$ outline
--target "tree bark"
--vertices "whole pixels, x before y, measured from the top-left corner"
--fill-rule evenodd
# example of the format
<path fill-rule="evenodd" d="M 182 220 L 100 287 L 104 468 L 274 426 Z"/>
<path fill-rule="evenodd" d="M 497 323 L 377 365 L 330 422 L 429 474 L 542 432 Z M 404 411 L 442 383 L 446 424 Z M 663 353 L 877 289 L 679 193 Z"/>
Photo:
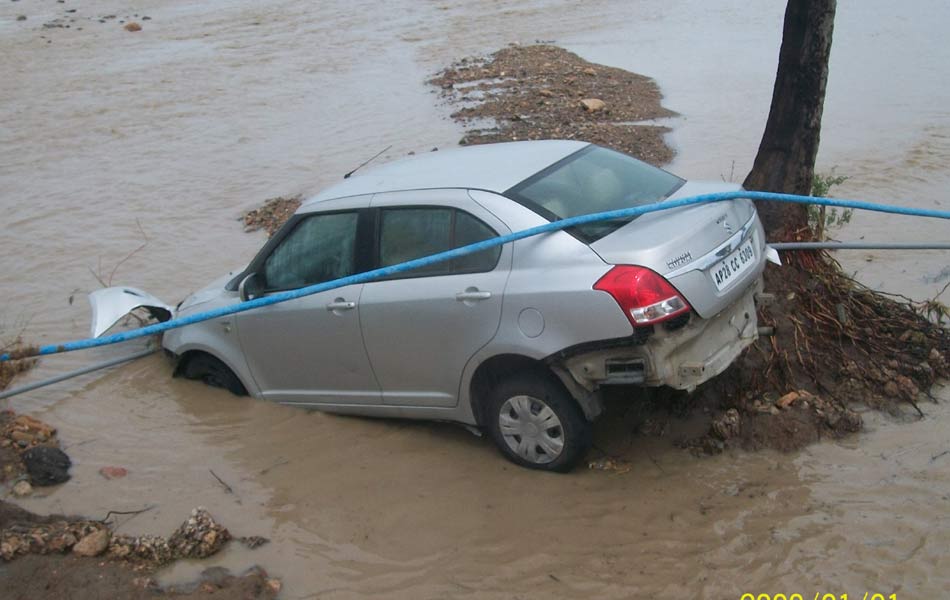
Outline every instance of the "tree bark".
<path fill-rule="evenodd" d="M 783 36 L 769 117 L 752 169 L 743 184 L 745 189 L 810 195 L 820 137 L 820 130 L 837 0 L 788 0 L 784 21 Z M 770 202 L 760 202 L 758 208 L 770 240 L 778 241 L 795 238 L 808 227 L 806 205 Z"/>

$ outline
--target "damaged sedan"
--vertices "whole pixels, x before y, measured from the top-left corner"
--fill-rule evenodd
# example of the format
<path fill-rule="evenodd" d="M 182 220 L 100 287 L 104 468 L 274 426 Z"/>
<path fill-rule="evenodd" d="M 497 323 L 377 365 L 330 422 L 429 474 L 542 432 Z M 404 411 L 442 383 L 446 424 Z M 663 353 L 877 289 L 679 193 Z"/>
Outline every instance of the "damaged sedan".
<path fill-rule="evenodd" d="M 535 236 L 370 282 L 351 285 L 166 331 L 162 346 L 177 359 L 176 373 L 244 394 L 283 403 L 357 415 L 453 421 L 487 431 L 506 458 L 522 466 L 553 471 L 570 470 L 590 445 L 591 424 L 602 412 L 601 390 L 608 385 L 665 386 L 688 391 L 722 372 L 758 336 L 755 305 L 767 251 L 763 230 L 751 200 L 742 199 L 652 212 L 638 217 L 598 222 Z M 617 152 L 577 141 L 540 141 L 497 144 L 430 153 L 365 170 L 307 200 L 245 268 L 188 297 L 174 310 L 137 290 L 115 287 L 95 300 L 98 336 L 115 321 L 105 305 L 126 294 L 125 304 L 170 311 L 181 317 L 408 261 L 565 218 L 742 188 L 734 184 L 691 182 Z"/>

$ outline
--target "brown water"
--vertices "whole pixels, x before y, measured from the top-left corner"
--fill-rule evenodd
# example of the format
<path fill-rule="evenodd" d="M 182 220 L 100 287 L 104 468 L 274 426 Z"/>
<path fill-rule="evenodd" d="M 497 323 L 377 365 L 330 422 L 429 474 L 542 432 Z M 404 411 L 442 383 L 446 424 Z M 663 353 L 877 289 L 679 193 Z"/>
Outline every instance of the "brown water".
<path fill-rule="evenodd" d="M 950 491 L 950 408 L 925 404 L 926 420 L 905 422 L 867 413 L 868 431 L 839 444 L 825 443 L 791 455 L 737 453 L 698 461 L 663 440 L 628 437 L 618 419 L 601 424 L 598 445 L 633 461 L 629 474 L 579 471 L 567 477 L 517 470 L 500 459 L 488 443 L 455 426 L 341 418 L 244 399 L 170 378 L 170 364 L 159 356 L 18 397 L 9 404 L 56 424 L 76 464 L 70 484 L 24 502 L 29 509 L 104 515 L 106 511 L 155 507 L 122 523 L 121 532 L 168 533 L 197 505 L 205 505 L 237 535 L 265 535 L 273 542 L 253 552 L 236 545 L 210 562 L 177 564 L 163 577 L 181 580 L 214 563 L 239 569 L 257 562 L 286 581 L 284 597 L 577 597 L 738 598 L 741 593 L 898 592 L 900 598 L 947 597 Z M 0 202 L 3 213 L 2 323 L 40 343 L 85 337 L 90 317 L 84 294 L 99 286 L 89 270 L 175 301 L 220 273 L 246 263 L 263 241 L 261 234 L 244 234 L 236 218 L 269 196 L 315 192 L 391 143 L 387 158 L 454 145 L 461 133 L 423 81 L 447 61 L 515 41 L 554 40 L 588 59 L 653 75 L 681 118 L 673 120 L 674 170 L 687 177 L 741 180 L 751 163 L 767 112 L 785 2 L 601 0 L 582 3 L 536 0 L 512 5 L 490 0 L 391 3 L 224 0 L 200 3 L 22 0 L 0 4 Z M 945 209 L 950 170 L 950 87 L 944 74 L 950 51 L 941 33 L 950 9 L 935 0 L 899 7 L 881 0 L 840 3 L 819 168 L 852 176 L 837 195 Z M 841 255 L 868 284 L 920 298 L 932 296 L 949 280 L 947 252 Z M 946 223 L 857 214 L 841 239 L 948 240 Z M 25 379 L 42 378 L 125 350 L 110 349 L 48 358 Z M 96 471 L 109 463 L 129 468 L 127 479 L 105 482 Z M 144 31 L 129 34 L 115 21 L 137 14 Z M 69 29 L 43 29 L 41 24 L 62 16 L 76 18 Z M 115 268 L 142 240 L 136 219 L 148 236 L 148 246 Z M 210 469 L 234 489 L 226 493 Z"/>

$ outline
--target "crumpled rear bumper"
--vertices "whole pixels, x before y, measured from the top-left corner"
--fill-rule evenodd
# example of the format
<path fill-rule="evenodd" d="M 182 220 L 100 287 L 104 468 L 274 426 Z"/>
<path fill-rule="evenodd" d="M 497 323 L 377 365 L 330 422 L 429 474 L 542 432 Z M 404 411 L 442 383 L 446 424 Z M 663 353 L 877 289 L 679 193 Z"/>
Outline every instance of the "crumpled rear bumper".
<path fill-rule="evenodd" d="M 686 325 L 673 330 L 657 325 L 653 334 L 641 344 L 595 349 L 568 357 L 553 365 L 556 372 L 567 372 L 576 383 L 591 392 L 602 385 L 633 384 L 648 386 L 665 386 L 690 391 L 727 369 L 741 352 L 759 337 L 755 301 L 755 295 L 763 290 L 761 277 L 748 287 L 739 299 L 718 314 L 708 319 L 703 319 L 694 314 Z"/>

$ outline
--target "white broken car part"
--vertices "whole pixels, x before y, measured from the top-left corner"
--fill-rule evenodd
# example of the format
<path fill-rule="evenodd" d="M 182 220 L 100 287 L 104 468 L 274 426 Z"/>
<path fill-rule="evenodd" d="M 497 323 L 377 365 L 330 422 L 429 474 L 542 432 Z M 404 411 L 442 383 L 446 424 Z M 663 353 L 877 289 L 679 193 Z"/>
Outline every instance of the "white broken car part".
<path fill-rule="evenodd" d="M 174 309 L 150 294 L 136 288 L 125 286 L 118 286 L 96 290 L 89 294 L 89 300 L 92 307 L 92 324 L 91 335 L 95 338 L 100 336 L 108 330 L 127 314 L 138 308 L 145 308 L 153 318 L 161 322 L 171 319 Z"/>

